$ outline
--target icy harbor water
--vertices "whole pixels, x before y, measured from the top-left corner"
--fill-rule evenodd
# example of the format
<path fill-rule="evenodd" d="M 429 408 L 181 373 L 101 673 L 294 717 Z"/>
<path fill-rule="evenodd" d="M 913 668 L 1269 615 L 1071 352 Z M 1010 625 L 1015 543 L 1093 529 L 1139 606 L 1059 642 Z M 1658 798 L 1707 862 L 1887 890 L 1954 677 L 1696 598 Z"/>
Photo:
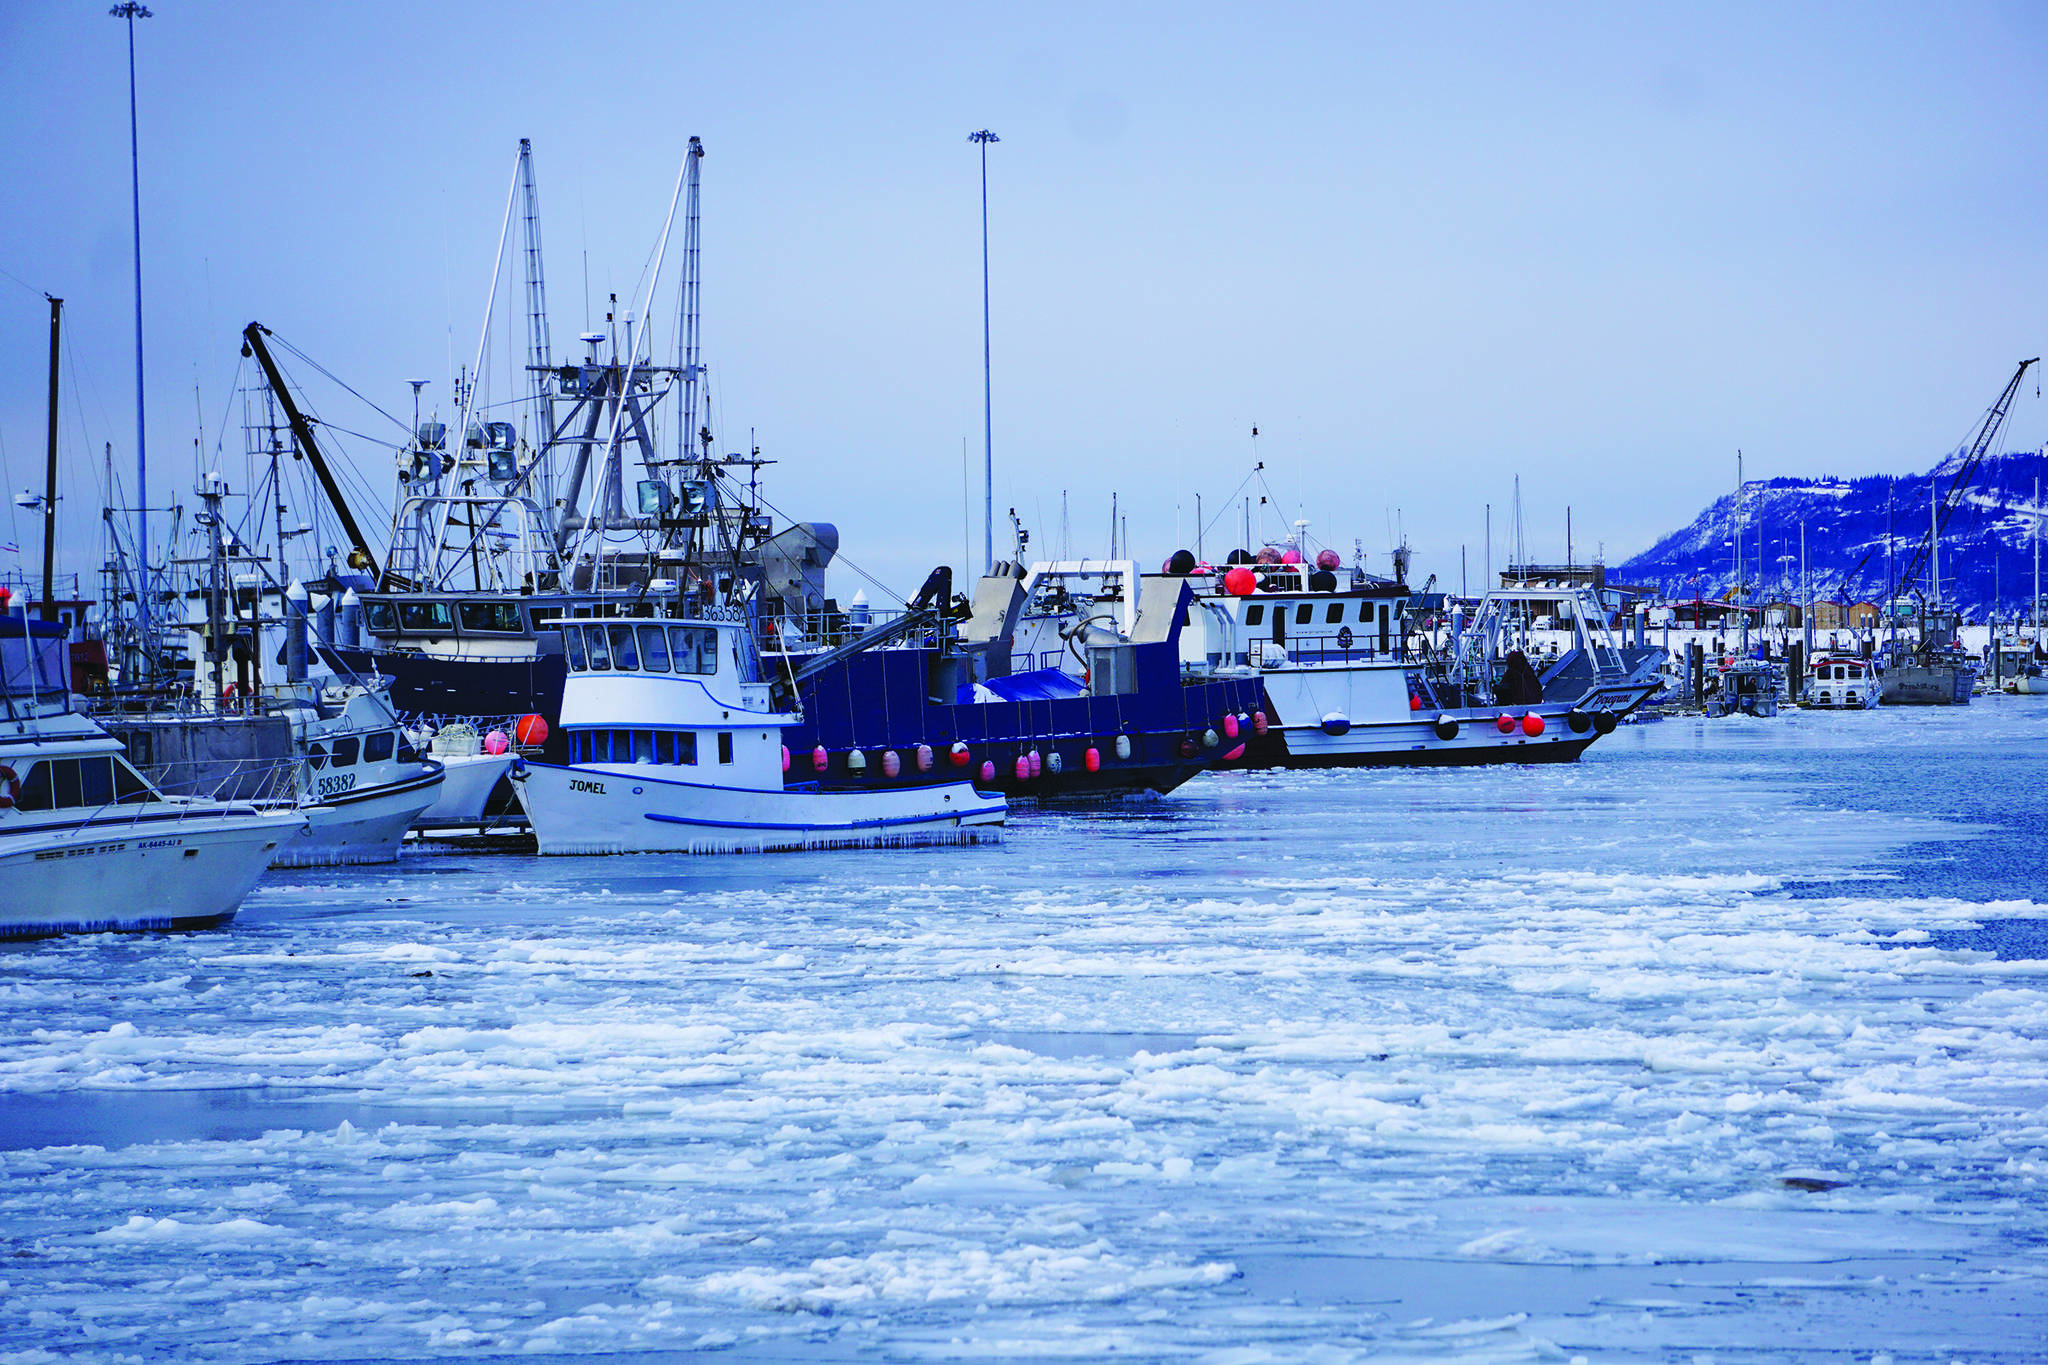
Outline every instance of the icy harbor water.
<path fill-rule="evenodd" d="M 1967 708 L 1629 726 L 1570 767 L 1460 772 L 1277 774 L 1204 778 L 1161 802 L 1083 814 L 1021 812 L 1001 847 L 730 859 L 562 859 L 424 852 L 383 870 L 273 873 L 224 932 L 62 940 L 0 949 L 0 1361 L 329 1359 L 922 1360 L 2034 1361 L 2048 1355 L 2048 858 L 2039 830 L 2048 784 L 2048 703 L 1992 697 Z"/>

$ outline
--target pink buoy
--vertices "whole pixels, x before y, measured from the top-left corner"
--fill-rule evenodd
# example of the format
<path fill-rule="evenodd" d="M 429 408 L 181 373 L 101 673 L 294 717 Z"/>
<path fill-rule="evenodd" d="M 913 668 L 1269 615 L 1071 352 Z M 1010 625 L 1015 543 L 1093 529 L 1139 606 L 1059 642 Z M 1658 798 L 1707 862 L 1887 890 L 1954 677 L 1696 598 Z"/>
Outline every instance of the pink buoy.
<path fill-rule="evenodd" d="M 933 752 L 930 746 L 925 744 L 920 744 L 917 748 L 915 755 L 915 760 L 918 771 L 923 772 L 929 772 L 933 766 Z"/>
<path fill-rule="evenodd" d="M 1222 755 L 1222 762 L 1232 762 L 1238 760 L 1244 755 L 1246 745 L 1239 744 Z"/>
<path fill-rule="evenodd" d="M 1529 713 L 1522 718 L 1522 729 L 1525 735 L 1532 737 L 1542 734 L 1545 728 L 1545 722 L 1539 714 Z"/>
<path fill-rule="evenodd" d="M 1268 732 L 1269 722 L 1264 710 L 1254 711 L 1252 719 L 1254 732 L 1259 735 L 1263 735 Z"/>
<path fill-rule="evenodd" d="M 1240 726 L 1236 714 L 1226 714 L 1222 722 L 1222 728 L 1224 736 L 1231 739 L 1235 739 L 1239 736 Z"/>
<path fill-rule="evenodd" d="M 1042 774 L 1042 758 L 1040 753 L 1036 748 L 1028 753 L 1030 775 L 1034 780 Z"/>
<path fill-rule="evenodd" d="M 1512 733 L 1516 727 L 1516 719 L 1503 711 L 1497 718 L 1496 724 L 1498 732 L 1504 735 Z"/>
<path fill-rule="evenodd" d="M 503 731 L 494 729 L 487 734 L 483 742 L 483 748 L 486 753 L 494 756 L 504 754 L 510 746 L 509 739 Z"/>
<path fill-rule="evenodd" d="M 994 762 L 986 759 L 982 764 L 980 770 L 980 781 L 985 785 L 994 783 L 996 774 Z"/>
<path fill-rule="evenodd" d="M 1084 753 L 1084 767 L 1087 772 L 1092 773 L 1099 771 L 1101 762 L 1100 752 L 1096 747 L 1090 746 Z"/>
<path fill-rule="evenodd" d="M 1300 552 L 1296 549 L 1289 547 L 1280 554 L 1280 562 L 1285 565 L 1301 564 L 1302 560 Z"/>
<path fill-rule="evenodd" d="M 1014 771 L 1016 779 L 1021 782 L 1030 780 L 1032 775 L 1029 757 L 1024 754 L 1018 754 L 1014 766 Z"/>
<path fill-rule="evenodd" d="M 899 777 L 901 770 L 901 761 L 896 751 L 887 749 L 882 756 L 881 767 L 884 777 L 892 779 Z"/>
<path fill-rule="evenodd" d="M 829 766 L 829 756 L 827 750 L 820 744 L 812 751 L 812 760 L 814 768 L 817 772 L 826 772 Z"/>
<path fill-rule="evenodd" d="M 781 769 L 785 774 L 789 772 L 791 768 L 792 760 L 790 750 L 786 744 L 781 747 Z"/>

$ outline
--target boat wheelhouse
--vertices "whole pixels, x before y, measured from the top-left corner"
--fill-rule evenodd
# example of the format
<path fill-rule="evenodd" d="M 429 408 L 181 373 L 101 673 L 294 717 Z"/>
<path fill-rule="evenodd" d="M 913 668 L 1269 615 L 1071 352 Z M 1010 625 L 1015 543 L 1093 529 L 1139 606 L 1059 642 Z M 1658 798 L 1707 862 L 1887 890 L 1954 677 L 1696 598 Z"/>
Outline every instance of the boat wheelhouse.
<path fill-rule="evenodd" d="M 1825 709 L 1870 709 L 1879 705 L 1881 682 L 1875 661 L 1852 655 L 1830 654 L 1814 659 L 1803 701 L 1807 706 Z"/>

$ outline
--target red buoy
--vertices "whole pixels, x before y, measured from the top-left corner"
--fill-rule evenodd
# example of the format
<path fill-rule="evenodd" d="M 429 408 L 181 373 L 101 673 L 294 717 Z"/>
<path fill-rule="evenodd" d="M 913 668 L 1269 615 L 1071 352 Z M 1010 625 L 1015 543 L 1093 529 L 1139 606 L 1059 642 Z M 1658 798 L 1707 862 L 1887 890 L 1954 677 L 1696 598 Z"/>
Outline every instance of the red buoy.
<path fill-rule="evenodd" d="M 1525 735 L 1532 737 L 1542 734 L 1545 728 L 1545 723 L 1542 717 L 1535 713 L 1526 713 L 1522 719 L 1522 729 Z"/>
<path fill-rule="evenodd" d="M 1242 757 L 1245 751 L 1245 745 L 1239 744 L 1225 753 L 1222 757 L 1223 762 L 1232 762 Z"/>
<path fill-rule="evenodd" d="M 1504 712 L 1498 716 L 1496 723 L 1498 731 L 1503 735 L 1512 733 L 1516 727 L 1515 718 Z"/>
<path fill-rule="evenodd" d="M 1101 761 L 1099 749 L 1091 745 L 1084 753 L 1084 767 L 1087 772 L 1092 773 L 1099 771 Z"/>
<path fill-rule="evenodd" d="M 950 747 L 950 758 L 953 765 L 957 767 L 966 767 L 971 761 L 971 755 L 968 745 L 963 741 L 957 741 Z"/>
<path fill-rule="evenodd" d="M 1411 693 L 1409 700 L 1411 712 L 1419 711 L 1423 709 L 1423 702 L 1419 695 Z"/>
<path fill-rule="evenodd" d="M 1248 596 L 1257 590 L 1257 579 L 1252 570 L 1242 565 L 1228 569 L 1224 576 L 1223 586 L 1226 593 L 1237 596 Z"/>
<path fill-rule="evenodd" d="M 514 733 L 517 743 L 522 747 L 536 747 L 545 744 L 549 734 L 549 728 L 544 718 L 537 714 L 527 714 L 520 717 L 515 724 Z"/>

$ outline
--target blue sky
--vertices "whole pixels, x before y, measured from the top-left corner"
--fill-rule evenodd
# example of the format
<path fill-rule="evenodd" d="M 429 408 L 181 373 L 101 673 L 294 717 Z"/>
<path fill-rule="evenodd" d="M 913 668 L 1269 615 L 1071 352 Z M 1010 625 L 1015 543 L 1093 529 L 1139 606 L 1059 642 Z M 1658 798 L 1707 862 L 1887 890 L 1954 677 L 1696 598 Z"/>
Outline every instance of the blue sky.
<path fill-rule="evenodd" d="M 1281 524 L 1305 515 L 1314 534 L 1383 568 L 1396 512 L 1425 572 L 1456 581 L 1462 544 L 1476 585 L 1486 502 L 1501 545 L 1518 472 L 1531 554 L 1561 556 L 1567 504 L 1578 548 L 1618 560 L 1684 522 L 1732 484 L 1738 446 L 1752 476 L 1922 469 L 1965 435 L 2020 359 L 2043 351 L 2047 12 L 2032 6 L 1397 7 L 1325 6 L 936 7 L 162 4 L 138 29 L 152 502 L 190 498 L 199 418 L 211 447 L 230 408 L 241 325 L 258 318 L 393 412 L 410 405 L 405 379 L 431 375 L 430 405 L 474 349 L 518 138 L 534 139 L 557 350 L 585 325 L 584 254 L 593 302 L 631 291 L 654 245 L 688 135 L 705 138 L 704 318 L 722 449 L 762 445 L 777 507 L 839 524 L 846 558 L 910 593 L 931 563 L 962 559 L 962 438 L 981 464 L 980 238 L 973 128 L 1001 134 L 990 161 L 997 508 L 1019 507 L 1039 548 L 1056 548 L 1064 489 L 1076 552 L 1105 550 L 1112 491 L 1148 560 L 1192 539 L 1196 493 L 1212 513 L 1262 458 Z M 0 3 L 0 78 L 11 129 L 0 150 L 11 210 L 0 223 L 0 431 L 10 492 L 41 481 L 47 315 L 41 290 L 67 298 L 65 561 L 91 568 L 103 441 L 133 470 L 125 46 L 104 3 Z M 364 485 L 389 496 L 389 449 L 353 445 Z M 2010 439 L 2036 445 L 2048 424 L 2030 383 Z M 36 562 L 36 526 L 9 502 L 0 533 Z M 368 432 L 368 415 L 321 397 L 323 415 Z"/>

